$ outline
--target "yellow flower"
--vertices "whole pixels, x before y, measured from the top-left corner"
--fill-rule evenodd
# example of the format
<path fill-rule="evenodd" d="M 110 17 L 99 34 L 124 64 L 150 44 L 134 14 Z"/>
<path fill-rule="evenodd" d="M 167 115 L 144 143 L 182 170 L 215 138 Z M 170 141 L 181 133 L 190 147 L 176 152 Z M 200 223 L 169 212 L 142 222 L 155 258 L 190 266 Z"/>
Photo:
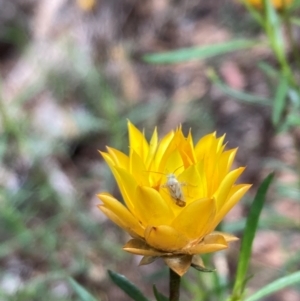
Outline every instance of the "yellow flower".
<path fill-rule="evenodd" d="M 97 1 L 98 0 L 77 0 L 77 5 L 84 11 L 88 11 L 86 12 L 93 10 L 95 8 Z"/>
<path fill-rule="evenodd" d="M 109 166 L 116 180 L 126 205 L 124 205 L 108 193 L 102 193 L 97 196 L 103 203 L 98 208 L 114 222 L 129 233 L 133 237 L 123 248 L 130 253 L 144 255 L 141 264 L 148 264 L 158 257 L 162 257 L 167 265 L 177 273 L 182 276 L 191 265 L 196 268 L 203 269 L 201 259 L 193 255 L 213 252 L 228 248 L 228 243 L 237 239 L 232 235 L 220 232 L 214 232 L 214 230 L 231 208 L 238 202 L 251 186 L 247 184 L 234 184 L 245 168 L 241 167 L 231 170 L 232 165 L 237 149 L 225 150 L 224 136 L 217 138 L 215 133 L 209 134 L 200 139 L 194 146 L 191 132 L 184 138 L 181 127 L 167 134 L 159 141 L 156 128 L 149 143 L 144 136 L 134 125 L 128 122 L 129 140 L 129 156 L 117 150 L 107 146 L 107 152 L 100 152 Z"/>
<path fill-rule="evenodd" d="M 270 0 L 273 5 L 276 9 L 280 9 L 286 7 L 287 7 L 291 4 L 292 4 L 294 0 Z M 264 4 L 264 1 L 262 0 L 245 0 L 249 3 L 258 8 L 262 8 Z"/>

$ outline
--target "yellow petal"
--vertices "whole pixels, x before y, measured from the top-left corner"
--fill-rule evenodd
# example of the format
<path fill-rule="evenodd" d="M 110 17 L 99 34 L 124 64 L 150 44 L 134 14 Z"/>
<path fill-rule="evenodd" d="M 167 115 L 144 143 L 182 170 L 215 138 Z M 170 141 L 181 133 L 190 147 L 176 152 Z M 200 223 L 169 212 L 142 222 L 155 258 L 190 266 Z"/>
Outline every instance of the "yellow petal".
<path fill-rule="evenodd" d="M 103 202 L 103 205 L 100 205 L 99 209 L 103 211 L 104 213 L 110 211 L 116 215 L 121 221 L 120 223 L 118 220 L 118 225 L 122 224 L 122 228 L 130 229 L 130 231 L 135 233 L 140 236 L 143 237 L 144 233 L 144 229 L 142 226 L 136 219 L 129 210 L 116 199 L 109 194 L 103 193 L 97 195 L 99 199 Z"/>
<path fill-rule="evenodd" d="M 165 263 L 176 273 L 180 276 L 183 276 L 187 271 L 191 265 L 192 259 L 193 256 L 189 255 L 182 255 L 178 256 L 166 257 L 163 258 Z"/>
<path fill-rule="evenodd" d="M 115 165 L 115 163 L 110 154 L 102 152 L 101 153 L 101 154 L 106 162 L 109 166 L 112 172 L 117 183 L 124 200 L 128 208 L 132 211 L 133 207 L 133 205 L 131 201 L 136 188 L 137 184 L 135 180 L 129 172 L 128 169 L 124 169 L 119 167 Z"/>
<path fill-rule="evenodd" d="M 154 158 L 158 145 L 158 136 L 157 129 L 156 126 L 152 136 L 150 140 L 149 151 L 146 161 L 146 167 L 149 168 L 152 166 L 152 161 L 153 163 Z M 152 167 L 155 168 L 155 167 L 156 166 Z"/>
<path fill-rule="evenodd" d="M 151 247 L 144 241 L 139 239 L 132 239 L 126 243 L 123 247 L 124 250 L 130 253 L 138 255 L 149 256 L 158 257 L 170 254 L 172 253 L 168 253 L 162 252 Z"/>
<path fill-rule="evenodd" d="M 227 171 L 225 172 L 229 172 L 230 169 L 233 163 L 235 157 L 238 150 L 238 148 L 233 148 L 235 149 L 226 150 L 228 151 L 223 152 L 222 157 L 219 159 L 223 162 L 224 160 L 224 169 Z"/>
<path fill-rule="evenodd" d="M 186 246 L 189 241 L 187 237 L 183 234 L 177 231 L 173 228 L 169 226 L 164 225 L 160 225 L 162 226 L 152 227 L 150 226 L 146 228 L 145 233 L 145 239 L 148 244 L 156 249 L 162 250 L 170 252 L 182 249 L 185 245 Z"/>
<path fill-rule="evenodd" d="M 149 150 L 149 146 L 147 141 L 142 133 L 129 121 L 128 122 L 129 141 L 130 147 L 130 151 L 134 151 L 145 161 L 148 155 Z"/>
<path fill-rule="evenodd" d="M 183 183 L 182 188 L 183 191 L 188 204 L 189 204 L 189 200 L 192 201 L 203 198 L 207 197 L 207 184 L 206 177 L 204 173 L 203 166 L 202 162 L 200 162 L 195 165 L 193 165 L 184 170 L 178 177 L 178 182 Z"/>
<path fill-rule="evenodd" d="M 161 158 L 160 171 L 162 171 L 161 167 L 162 168 L 170 168 L 169 167 L 165 167 L 164 165 L 168 160 L 170 163 L 170 157 L 174 151 L 177 151 L 179 153 L 180 161 L 183 163 L 179 163 L 183 166 L 184 166 L 184 163 L 181 157 L 183 143 L 186 143 L 185 139 L 181 131 L 177 130 L 172 137 L 172 139 L 169 144 L 167 148 L 166 148 L 162 157 Z M 175 165 L 177 165 L 178 162 L 175 164 L 170 166 L 172 168 L 173 165 L 173 168 L 178 168 L 178 166 L 175 167 Z M 172 172 L 172 170 L 168 170 L 168 172 Z"/>
<path fill-rule="evenodd" d="M 200 243 L 187 249 L 185 249 L 182 251 L 188 254 L 200 254 L 209 253 L 221 250 L 228 248 L 228 245 L 225 239 L 222 235 L 208 235 L 208 236 L 204 238 L 204 240 Z"/>
<path fill-rule="evenodd" d="M 223 206 L 228 197 L 230 191 L 232 187 L 237 179 L 241 174 L 244 171 L 245 167 L 241 167 L 239 168 L 234 170 L 227 174 L 227 175 L 222 182 L 219 187 L 214 196 L 216 200 L 217 207 L 217 211 L 219 211 Z"/>
<path fill-rule="evenodd" d="M 113 171 L 113 167 L 116 165 L 114 161 L 114 160 L 110 154 L 103 152 L 99 151 L 99 152 L 102 156 L 103 158 L 109 166 L 112 171 Z"/>
<path fill-rule="evenodd" d="M 127 168 L 126 170 L 116 166 L 110 154 L 104 153 L 101 152 L 101 154 L 109 166 L 114 176 L 119 188 L 124 200 L 124 201 L 131 212 L 133 212 L 133 210 L 134 206 L 132 202 L 137 184 L 135 180 L 127 171 Z"/>
<path fill-rule="evenodd" d="M 211 233 L 211 234 L 206 236 L 204 239 L 204 244 L 222 244 L 227 246 L 227 243 L 225 237 L 223 235 L 216 233 Z"/>
<path fill-rule="evenodd" d="M 223 152 L 221 155 L 219 159 L 218 168 L 219 175 L 219 179 L 213 179 L 218 181 L 217 184 L 219 186 L 222 180 L 223 180 L 230 170 L 231 167 L 237 151 L 237 148 Z"/>
<path fill-rule="evenodd" d="M 195 155 L 198 162 L 199 162 L 205 158 L 205 157 L 210 155 L 210 153 L 211 147 L 214 141 L 216 140 L 215 133 L 210 134 L 206 135 L 199 140 L 195 147 Z"/>
<path fill-rule="evenodd" d="M 98 205 L 98 208 L 111 220 L 116 224 L 127 232 L 133 237 L 136 238 L 140 238 L 141 236 L 137 234 L 137 233 L 131 226 L 128 222 L 129 221 L 125 221 L 121 218 L 115 214 L 115 213 L 108 209 L 103 205 Z"/>
<path fill-rule="evenodd" d="M 135 198 L 134 198 L 137 185 L 136 181 L 133 176 L 123 169 L 118 167 L 115 167 L 112 169 L 114 174 L 125 203 L 130 211 L 133 213 L 134 212 L 135 204 Z"/>
<path fill-rule="evenodd" d="M 161 172 L 170 173 L 174 173 L 179 174 L 183 171 L 184 167 L 184 165 L 180 154 L 178 150 L 174 150 L 173 152 L 168 155 L 168 158 L 166 158 L 166 162 L 164 170 Z"/>
<path fill-rule="evenodd" d="M 156 170 L 160 170 L 163 168 L 160 168 L 161 163 L 165 163 L 162 159 L 165 155 L 168 148 L 174 136 L 174 132 L 172 131 L 163 137 L 158 146 L 157 149 L 155 156 L 155 159 L 154 166 Z"/>
<path fill-rule="evenodd" d="M 190 239 L 195 239 L 199 238 L 200 239 L 207 234 L 210 227 L 210 225 L 213 221 L 216 213 L 216 209 L 214 200 L 209 198 L 204 198 L 206 199 L 201 199 L 193 202 L 182 209 L 181 213 L 175 218 L 171 225 L 174 229 L 183 233 Z"/>
<path fill-rule="evenodd" d="M 189 133 L 186 139 L 185 138 L 185 143 L 183 144 L 182 151 L 182 158 L 184 159 L 185 165 L 186 166 L 192 165 L 197 163 L 195 154 L 194 150 L 194 146 L 192 134 L 191 130 L 189 130 Z"/>
<path fill-rule="evenodd" d="M 223 145 L 224 140 L 226 135 L 224 133 L 224 135 L 216 139 L 217 143 L 217 147 L 215 148 L 217 148 L 217 152 L 219 153 L 223 152 L 225 145 Z"/>
<path fill-rule="evenodd" d="M 193 151 L 194 148 L 194 144 L 193 141 L 192 132 L 190 128 L 187 138 L 187 141 L 190 146 L 190 147 Z"/>
<path fill-rule="evenodd" d="M 128 156 L 121 152 L 115 149 L 108 147 L 106 147 L 110 156 L 110 158 L 114 161 L 114 165 L 119 167 L 125 169 L 125 170 L 129 168 L 129 160 Z"/>
<path fill-rule="evenodd" d="M 182 165 L 186 167 L 195 163 L 194 153 L 192 148 L 193 146 L 192 142 L 187 140 L 188 139 L 184 137 L 180 126 L 180 128 L 176 130 L 171 140 L 162 157 L 161 156 L 161 161 L 162 163 L 168 160 L 169 160 L 170 154 L 172 154 L 176 150 L 179 154 L 183 163 Z M 191 135 L 190 138 L 191 140 Z"/>
<path fill-rule="evenodd" d="M 218 168 L 217 168 L 219 160 L 220 154 L 218 151 L 218 139 L 220 140 L 222 137 L 217 139 L 215 136 L 215 133 L 206 136 L 201 139 L 197 144 L 195 148 L 195 152 L 198 163 L 199 162 L 203 161 L 204 170 L 205 172 L 206 178 L 208 182 L 207 190 L 208 196 L 212 196 L 216 190 L 218 186 L 218 182 L 219 177 L 218 172 Z"/>
<path fill-rule="evenodd" d="M 166 177 L 170 174 L 175 174 L 175 176 L 179 174 L 183 171 L 184 167 L 184 165 L 180 154 L 178 150 L 174 150 L 173 152 L 169 154 L 168 158 L 165 159 L 167 160 L 162 161 L 160 166 L 158 170 L 156 171 L 149 171 L 151 180 L 150 181 L 153 185 L 155 187 L 159 187 L 160 185 L 164 185 L 166 182 Z"/>
<path fill-rule="evenodd" d="M 232 191 L 230 193 L 229 198 L 218 211 L 217 213 L 214 221 L 212 230 L 215 229 L 220 222 L 224 217 L 232 208 L 244 195 L 250 188 L 253 185 L 245 184 L 240 184 L 232 187 Z"/>
<path fill-rule="evenodd" d="M 157 226 L 163 224 L 170 224 L 174 217 L 173 213 L 171 209 L 164 200 L 161 196 L 158 191 L 152 188 L 146 187 L 142 187 L 138 186 L 136 190 L 135 199 L 135 213 L 137 213 L 142 221 L 144 225 L 152 225 Z"/>
<path fill-rule="evenodd" d="M 149 173 L 146 169 L 146 167 L 141 157 L 134 151 L 132 151 L 130 157 L 130 172 L 134 178 L 135 178 L 137 183 L 142 186 L 148 186 L 150 185 L 149 180 Z"/>

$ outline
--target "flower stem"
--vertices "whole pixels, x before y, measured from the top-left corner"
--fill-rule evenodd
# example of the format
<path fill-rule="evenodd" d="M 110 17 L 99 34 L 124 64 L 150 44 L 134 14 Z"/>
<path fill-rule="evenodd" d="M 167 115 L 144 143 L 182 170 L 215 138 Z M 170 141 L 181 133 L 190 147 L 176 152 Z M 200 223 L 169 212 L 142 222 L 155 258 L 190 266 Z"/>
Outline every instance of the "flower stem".
<path fill-rule="evenodd" d="M 169 300 L 172 301 L 179 301 L 180 291 L 180 283 L 181 277 L 171 269 L 169 269 L 169 273 L 170 277 L 169 282 Z"/>

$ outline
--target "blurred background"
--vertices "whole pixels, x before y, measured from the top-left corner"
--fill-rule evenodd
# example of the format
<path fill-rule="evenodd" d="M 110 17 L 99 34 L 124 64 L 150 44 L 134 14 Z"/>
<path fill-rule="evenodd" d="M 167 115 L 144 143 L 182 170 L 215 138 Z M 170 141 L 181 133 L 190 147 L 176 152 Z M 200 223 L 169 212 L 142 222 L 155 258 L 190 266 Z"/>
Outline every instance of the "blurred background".
<path fill-rule="evenodd" d="M 253 189 L 243 201 L 231 211 L 222 226 L 224 231 L 232 232 L 241 237 L 250 203 L 261 180 L 269 171 L 276 170 L 276 180 L 271 189 L 254 243 L 251 266 L 252 276 L 248 287 L 249 293 L 279 277 L 300 268 L 300 217 L 299 162 L 300 134 L 299 125 L 288 131 L 278 132 L 272 123 L 271 106 L 265 103 L 273 97 L 277 82 L 265 72 L 266 66 L 277 67 L 277 63 L 269 47 L 262 45 L 230 52 L 204 60 L 195 60 L 174 64 L 150 64 L 143 59 L 146 54 L 191 47 L 223 43 L 239 38 L 265 40 L 263 32 L 243 6 L 232 0 L 143 0 L 0 0 L 0 193 L 0 301 L 50 300 L 63 301 L 79 300 L 68 280 L 70 276 L 100 300 L 130 300 L 107 277 L 107 268 L 121 273 L 138 285 L 145 294 L 152 297 L 151 284 L 156 283 L 160 291 L 167 292 L 167 284 L 163 280 L 168 271 L 160 261 L 145 267 L 137 267 L 140 258 L 124 253 L 121 247 L 128 240 L 128 236 L 104 216 L 96 207 L 99 202 L 95 194 L 101 191 L 108 191 L 119 197 L 114 180 L 98 152 L 107 145 L 128 152 L 127 118 L 149 137 L 156 125 L 161 136 L 181 123 L 186 134 L 191 127 L 196 141 L 204 134 L 214 131 L 219 135 L 225 133 L 229 148 L 239 146 L 236 164 L 248 166 L 241 181 L 245 183 L 255 183 Z M 230 249 L 205 258 L 208 267 L 217 267 L 217 273 L 206 274 L 190 271 L 183 281 L 183 300 L 225 300 L 219 295 L 234 278 L 240 243 L 234 243 Z M 293 287 L 264 300 L 300 300 L 299 288 Z"/>

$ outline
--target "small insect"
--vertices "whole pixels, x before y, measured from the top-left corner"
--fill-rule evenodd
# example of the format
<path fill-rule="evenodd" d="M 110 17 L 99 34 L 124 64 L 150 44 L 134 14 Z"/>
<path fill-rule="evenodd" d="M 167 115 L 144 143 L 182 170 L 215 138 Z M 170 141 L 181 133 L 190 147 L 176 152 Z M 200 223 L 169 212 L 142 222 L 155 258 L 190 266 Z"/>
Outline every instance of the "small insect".
<path fill-rule="evenodd" d="M 178 181 L 178 180 L 175 174 L 174 173 L 170 173 L 166 174 L 161 172 L 152 171 L 148 171 L 151 172 L 165 175 L 167 178 L 167 180 L 165 184 L 160 185 L 160 187 L 162 187 L 167 188 L 170 195 L 175 201 L 176 205 L 181 206 L 179 207 L 184 207 L 186 204 L 185 198 L 182 190 L 182 186 L 186 186 L 186 184 Z M 181 166 L 174 170 L 174 172 L 176 172 Z"/>
<path fill-rule="evenodd" d="M 183 207 L 187 204 L 186 203 L 182 189 L 182 186 L 185 186 L 185 184 L 178 181 L 175 175 L 176 174 L 171 173 L 167 175 L 167 182 L 164 184 L 160 186 L 162 187 L 166 187 L 168 190 L 171 196 L 175 201 L 176 205 Z"/>

